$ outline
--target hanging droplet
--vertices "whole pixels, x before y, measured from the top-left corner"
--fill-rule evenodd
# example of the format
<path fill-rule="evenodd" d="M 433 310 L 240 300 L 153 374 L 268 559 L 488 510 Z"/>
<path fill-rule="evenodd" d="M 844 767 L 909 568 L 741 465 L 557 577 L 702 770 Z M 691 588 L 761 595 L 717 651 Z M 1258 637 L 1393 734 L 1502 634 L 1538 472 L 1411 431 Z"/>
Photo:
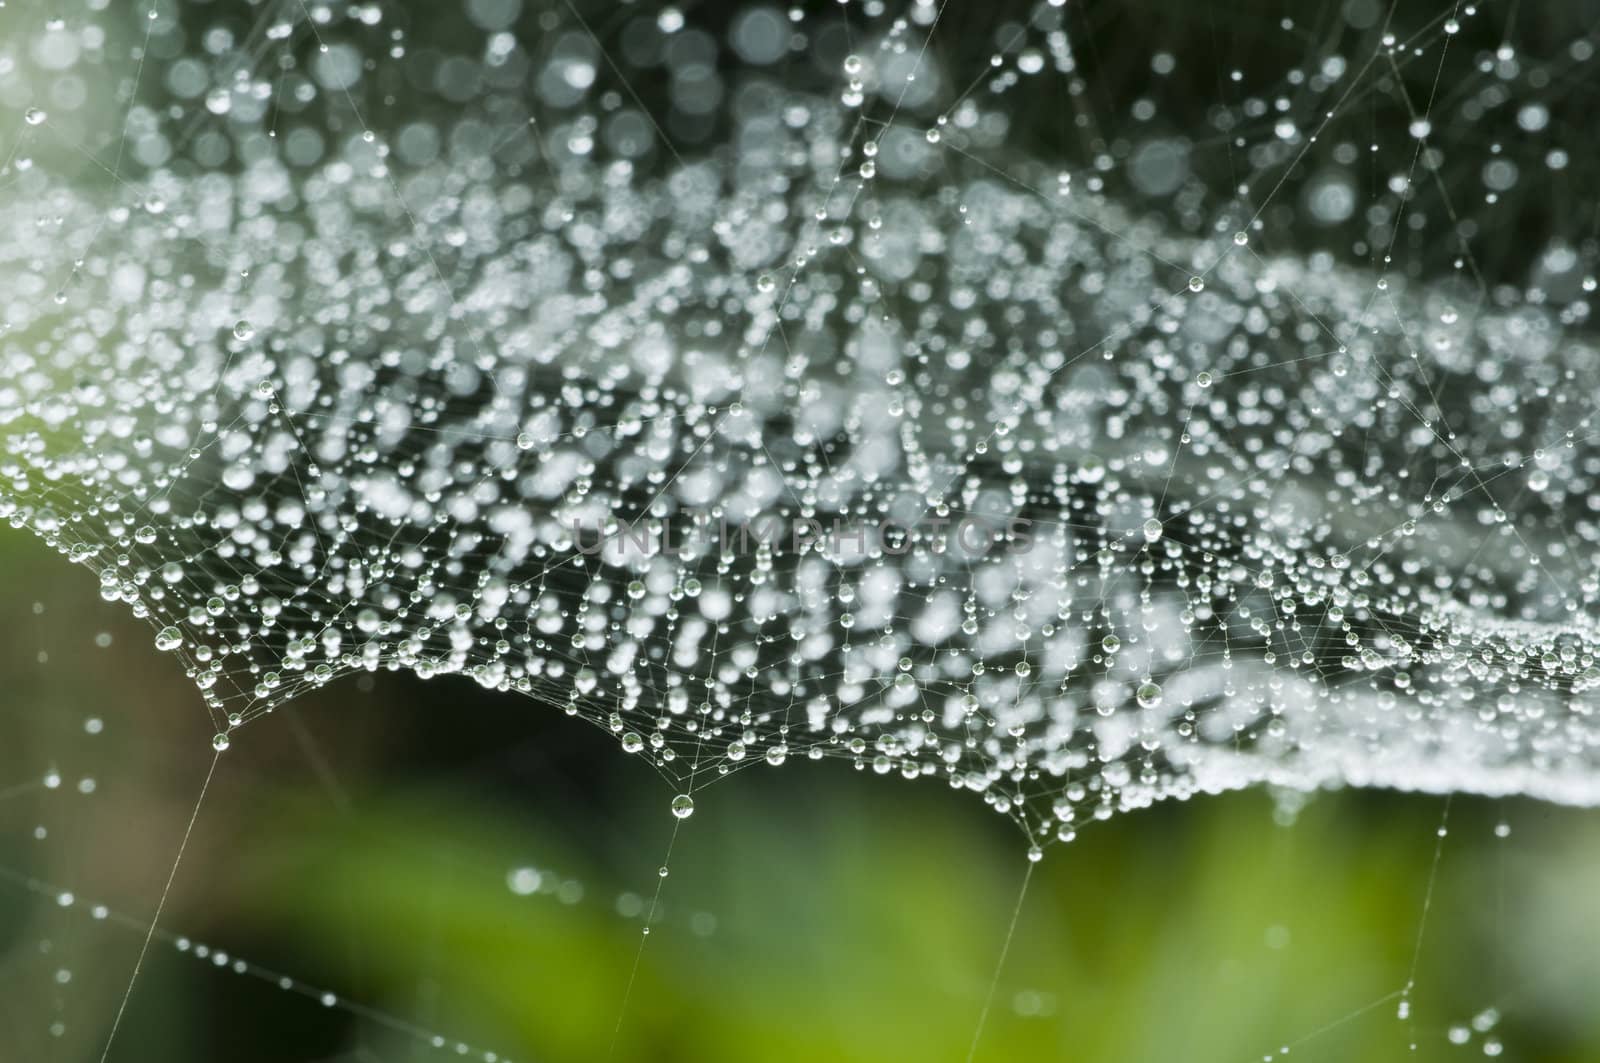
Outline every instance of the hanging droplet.
<path fill-rule="evenodd" d="M 694 801 L 689 795 L 683 794 L 674 797 L 671 803 L 672 814 L 679 819 L 686 819 L 694 813 Z"/>

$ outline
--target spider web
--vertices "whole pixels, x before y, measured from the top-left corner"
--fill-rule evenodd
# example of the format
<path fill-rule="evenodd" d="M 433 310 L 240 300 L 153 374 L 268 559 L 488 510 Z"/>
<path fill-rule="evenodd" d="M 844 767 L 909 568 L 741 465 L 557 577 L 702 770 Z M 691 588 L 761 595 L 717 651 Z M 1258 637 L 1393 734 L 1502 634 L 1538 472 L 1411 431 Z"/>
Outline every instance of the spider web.
<path fill-rule="evenodd" d="M 1564 235 L 1589 164 L 1561 140 L 1581 127 L 1592 38 L 1552 17 L 1520 55 L 1507 24 L 1460 3 L 1407 13 L 1357 2 L 1239 30 L 1296 57 L 1214 74 L 1215 91 L 1200 99 L 1178 52 L 1107 46 L 1082 5 L 1018 4 L 998 20 L 942 3 L 637 8 L 490 0 L 434 7 L 287 0 L 244 7 L 95 5 L 73 15 L 9 3 L 0 92 L 5 102 L 0 514 L 90 570 L 184 666 L 211 717 L 217 753 L 297 694 L 361 670 L 463 675 L 597 723 L 675 784 L 680 818 L 703 786 L 745 766 L 829 757 L 968 790 L 1027 832 L 1031 854 L 1119 811 L 1259 784 L 1529 795 L 1577 805 L 1600 800 L 1594 395 L 1600 354 L 1586 325 L 1595 242 Z"/>
<path fill-rule="evenodd" d="M 383 7 L 269 4 L 233 29 L 154 12 L 120 123 L 55 102 L 113 74 L 120 51 L 81 43 L 139 32 L 112 15 L 74 27 L 46 19 L 18 41 L 10 82 L 42 97 L 19 114 L 9 163 L 7 348 L 5 514 L 99 576 L 185 663 L 215 720 L 218 741 L 304 690 L 360 668 L 463 674 L 598 722 L 688 791 L 742 763 L 833 755 L 973 789 L 1042 842 L 1089 816 L 1264 781 L 1302 788 L 1344 783 L 1595 799 L 1595 638 L 1587 403 L 1597 352 L 1544 294 L 1432 281 L 1391 254 L 1431 175 L 1455 236 L 1463 232 L 1427 129 L 1458 24 L 1448 12 L 1381 46 L 1359 70 L 1334 55 L 1272 108 L 1259 98 L 1213 118 L 1252 165 L 1229 199 L 1214 202 L 1189 170 L 1190 141 L 1156 136 L 1116 157 L 1099 153 L 1086 172 L 1052 165 L 1007 140 L 1016 103 L 1040 86 L 1086 92 L 1063 6 L 1033 8 L 966 90 L 929 50 L 940 8 L 825 23 L 761 7 L 731 17 L 732 70 L 674 8 L 597 29 L 574 9 L 545 12 L 525 44 L 509 30 L 518 5 L 480 5 L 448 20 L 487 37 L 482 64 L 417 61 L 452 107 L 432 121 L 401 104 L 409 34 Z M 1273 207 L 1375 84 L 1416 112 L 1368 245 L 1376 269 L 1274 249 Z M 1305 212 L 1337 221 L 1354 187 L 1335 171 L 1306 181 Z M 1113 182 L 1167 203 L 1119 204 Z M 202 32 L 202 59 L 163 41 Z"/>

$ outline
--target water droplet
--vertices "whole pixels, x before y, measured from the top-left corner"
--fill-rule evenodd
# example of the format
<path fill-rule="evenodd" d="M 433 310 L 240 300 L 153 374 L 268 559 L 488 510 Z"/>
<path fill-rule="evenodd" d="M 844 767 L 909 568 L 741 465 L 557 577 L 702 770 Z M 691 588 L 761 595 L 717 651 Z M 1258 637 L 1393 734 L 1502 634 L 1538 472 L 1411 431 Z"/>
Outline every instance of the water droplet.
<path fill-rule="evenodd" d="M 227 734 L 223 733 L 217 733 L 214 737 L 212 741 L 213 748 L 219 753 L 228 749 L 230 745 L 230 740 Z"/>
<path fill-rule="evenodd" d="M 679 819 L 686 819 L 694 813 L 694 801 L 688 794 L 675 796 L 671 803 L 672 814 Z"/>
<path fill-rule="evenodd" d="M 28 108 L 25 113 L 25 120 L 28 125 L 33 126 L 38 126 L 46 122 L 47 114 L 44 110 L 37 108 Z"/>
<path fill-rule="evenodd" d="M 1199 276 L 1192 276 L 1188 282 L 1188 287 L 1191 292 L 1196 293 L 1202 292 L 1205 286 L 1205 282 L 1203 278 Z"/>

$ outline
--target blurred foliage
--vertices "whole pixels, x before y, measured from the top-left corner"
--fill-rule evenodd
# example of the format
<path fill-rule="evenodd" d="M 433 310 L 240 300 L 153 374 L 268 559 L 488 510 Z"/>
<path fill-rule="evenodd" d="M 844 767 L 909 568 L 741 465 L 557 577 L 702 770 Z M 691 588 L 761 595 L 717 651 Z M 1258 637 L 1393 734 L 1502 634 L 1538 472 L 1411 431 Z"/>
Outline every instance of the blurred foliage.
<path fill-rule="evenodd" d="M 505 810 L 418 794 L 377 802 L 370 814 L 330 821 L 320 805 L 285 806 L 277 836 L 245 861 L 255 888 L 246 907 L 325 945 L 353 936 L 370 943 L 361 959 L 391 1000 L 422 974 L 442 984 L 441 1010 L 539 1059 L 591 1059 L 620 1018 L 619 1059 L 773 1060 L 958 1058 L 972 1035 L 1024 869 L 1019 844 L 930 795 L 886 793 L 903 783 L 850 780 L 837 766 L 784 768 L 784 785 L 713 787 L 676 842 L 659 917 L 625 1008 L 622 1003 L 640 923 L 615 913 L 616 875 L 589 862 L 550 825 L 531 831 Z M 1290 827 L 1276 826 L 1261 794 L 1222 798 L 1100 826 L 1035 868 L 981 1047 L 985 1059 L 1248 1060 L 1305 1037 L 1298 1058 L 1373 1059 L 1401 1056 L 1414 1036 L 1422 1059 L 1458 1057 L 1445 1031 L 1502 1000 L 1505 988 L 1492 975 L 1520 921 L 1496 907 L 1500 854 L 1485 805 L 1459 800 L 1434 887 L 1408 1023 L 1396 1015 L 1413 956 L 1442 799 L 1360 798 L 1315 801 Z M 1524 1049 L 1539 1043 L 1555 1058 L 1591 1058 L 1600 1030 L 1591 1020 L 1544 1031 L 1513 1012 L 1493 1033 Z M 548 896 L 518 897 L 506 888 L 506 869 L 527 852 L 585 883 L 586 901 L 568 905 Z M 701 939 L 685 922 L 686 903 L 717 915 L 716 933 Z M 1550 958 L 1579 964 L 1593 978 L 1593 954 Z M 1315 1031 L 1371 1003 L 1375 1006 L 1326 1031 Z M 639 866 L 653 851 L 646 844 L 628 853 Z M 649 881 L 649 868 L 635 866 L 635 890 Z"/>

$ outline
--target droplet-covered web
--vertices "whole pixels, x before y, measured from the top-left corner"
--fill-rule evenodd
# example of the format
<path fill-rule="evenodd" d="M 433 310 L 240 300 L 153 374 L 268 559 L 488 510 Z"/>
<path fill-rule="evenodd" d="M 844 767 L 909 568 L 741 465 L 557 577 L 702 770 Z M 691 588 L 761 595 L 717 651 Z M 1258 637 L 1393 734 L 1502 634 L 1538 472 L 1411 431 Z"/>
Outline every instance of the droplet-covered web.
<path fill-rule="evenodd" d="M 475 0 L 400 13 L 372 3 L 85 9 L 68 18 L 9 4 L 0 61 L 3 169 L 0 512 L 93 572 L 195 679 L 225 749 L 229 732 L 308 688 L 364 668 L 463 676 L 597 722 L 687 793 L 741 765 L 826 757 L 972 790 L 1044 841 L 1119 810 L 1258 782 L 1523 792 L 1576 803 L 1600 799 L 1594 410 L 1600 354 L 1586 328 L 1590 252 L 1560 242 L 1494 260 L 1472 250 L 1505 201 L 1570 165 L 1545 88 L 1592 57 L 1582 39 L 1539 57 L 1474 51 L 1472 21 L 1380 31 L 1350 4 L 1329 52 L 1223 78 L 1223 95 L 1184 127 L 1181 56 L 1159 51 L 1131 74 L 1076 54 L 1069 4 L 1022 5 L 997 28 L 929 3 L 633 10 Z M 1550 143 L 1517 156 L 1445 140 L 1452 129 L 1499 120 Z"/>

